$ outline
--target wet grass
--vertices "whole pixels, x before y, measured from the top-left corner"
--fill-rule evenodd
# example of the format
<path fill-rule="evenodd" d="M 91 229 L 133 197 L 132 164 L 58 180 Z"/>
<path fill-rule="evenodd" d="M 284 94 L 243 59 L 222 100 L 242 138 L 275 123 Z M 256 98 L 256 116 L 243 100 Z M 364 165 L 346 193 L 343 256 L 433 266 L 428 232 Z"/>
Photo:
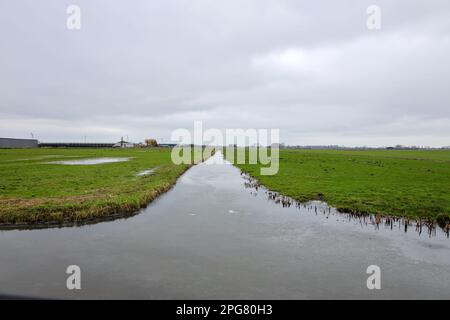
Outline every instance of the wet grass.
<path fill-rule="evenodd" d="M 0 150 L 0 224 L 27 224 L 60 223 L 71 221 L 80 221 L 110 216 L 131 214 L 144 207 L 158 196 L 167 191 L 190 165 L 174 165 L 171 160 L 171 150 L 167 148 L 140 149 L 32 149 Z M 126 162 L 91 165 L 71 165 L 51 164 L 47 162 L 67 160 L 76 160 L 99 157 L 127 157 L 132 158 Z M 152 175 L 136 176 L 140 171 L 157 168 Z"/>
<path fill-rule="evenodd" d="M 302 202 L 310 200 L 322 200 L 344 212 L 368 213 L 406 217 L 417 219 L 426 219 L 436 221 L 441 225 L 450 224 L 450 150 L 428 151 L 371 150 L 367 151 L 323 150 L 295 150 L 281 149 L 280 154 L 280 169 L 277 175 L 271 176 L 261 176 L 260 171 L 260 165 L 242 164 L 236 165 L 243 171 L 249 174 L 270 189 Z"/>

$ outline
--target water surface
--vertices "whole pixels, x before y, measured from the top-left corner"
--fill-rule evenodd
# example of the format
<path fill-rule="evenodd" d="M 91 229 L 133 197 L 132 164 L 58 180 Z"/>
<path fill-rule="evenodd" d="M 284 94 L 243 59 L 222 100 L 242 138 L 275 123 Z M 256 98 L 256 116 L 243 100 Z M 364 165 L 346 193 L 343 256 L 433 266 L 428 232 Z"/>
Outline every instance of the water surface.
<path fill-rule="evenodd" d="M 288 299 L 415 298 L 450 298 L 450 241 L 442 231 L 431 237 L 426 233 L 408 232 L 382 225 L 378 227 L 338 214 L 318 202 L 299 208 L 295 206 L 284 207 L 268 199 L 264 189 L 245 188 L 246 181 L 235 167 L 228 164 L 200 164 L 187 171 L 172 190 L 155 201 L 139 214 L 130 218 L 79 227 L 52 229 L 0 232 L 0 294 L 52 298 L 227 299 Z M 82 274 L 82 290 L 70 291 L 66 289 L 66 267 L 74 264 L 80 266 Z M 374 264 L 381 268 L 381 290 L 368 290 L 366 286 L 366 268 Z M 209 161 L 221 158 L 219 154 Z"/>
<path fill-rule="evenodd" d="M 84 159 L 76 160 L 58 161 L 48 162 L 48 164 L 53 164 L 72 165 L 93 165 L 109 163 L 125 162 L 130 160 L 130 158 L 126 157 L 101 157 L 103 158 L 98 158 Z"/>
<path fill-rule="evenodd" d="M 150 175 L 154 174 L 157 168 L 155 166 L 155 168 L 144 170 L 137 173 L 137 176 L 143 176 Z"/>

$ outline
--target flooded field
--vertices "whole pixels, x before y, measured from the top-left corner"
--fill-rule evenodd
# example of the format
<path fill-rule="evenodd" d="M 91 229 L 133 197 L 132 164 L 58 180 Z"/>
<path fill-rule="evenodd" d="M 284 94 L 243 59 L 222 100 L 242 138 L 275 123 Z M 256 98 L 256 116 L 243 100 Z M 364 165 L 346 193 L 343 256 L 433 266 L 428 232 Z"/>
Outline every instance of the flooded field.
<path fill-rule="evenodd" d="M 130 160 L 130 158 L 124 157 L 120 157 L 115 158 L 109 157 L 105 157 L 101 158 L 83 159 L 77 160 L 59 161 L 49 162 L 49 164 L 73 165 L 93 165 L 109 163 L 125 162 Z"/>
<path fill-rule="evenodd" d="M 378 224 L 341 214 L 321 202 L 313 202 L 303 205 L 286 205 L 274 198 L 263 188 L 251 186 L 238 169 L 228 164 L 222 164 L 221 154 L 217 154 L 206 163 L 194 166 L 183 175 L 173 189 L 156 200 L 139 214 L 130 218 L 78 227 L 0 232 L 0 294 L 33 297 L 64 298 L 219 299 L 345 299 L 358 298 L 377 299 L 450 298 L 450 239 L 438 228 L 431 234 L 410 229 L 407 233 L 401 225 Z M 82 289 L 70 291 L 66 287 L 66 268 L 70 265 L 80 265 Z M 381 290 L 368 290 L 366 268 L 375 264 L 381 268 Z"/>
<path fill-rule="evenodd" d="M 151 168 L 153 169 L 149 169 L 141 171 L 138 174 L 137 172 L 137 176 L 143 176 L 150 175 L 154 174 L 154 173 L 157 168 Z"/>

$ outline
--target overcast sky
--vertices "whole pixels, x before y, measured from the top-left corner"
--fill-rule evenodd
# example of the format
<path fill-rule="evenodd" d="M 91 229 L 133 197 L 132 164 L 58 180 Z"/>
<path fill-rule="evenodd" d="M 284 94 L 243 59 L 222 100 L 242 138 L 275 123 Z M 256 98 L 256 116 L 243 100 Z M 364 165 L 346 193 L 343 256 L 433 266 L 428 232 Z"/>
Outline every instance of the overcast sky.
<path fill-rule="evenodd" d="M 52 0 L 0 1 L 0 136 L 29 138 L 32 133 L 42 141 L 83 141 L 118 141 L 122 135 L 135 142 L 151 136 L 168 143 L 172 130 L 179 128 L 193 128 L 193 120 L 203 120 L 206 128 L 279 128 L 282 141 L 291 144 L 325 144 L 383 146 L 396 144 L 437 146 L 450 145 L 450 4 L 449 0 L 435 1 L 389 1 L 209 0 Z M 381 30 L 368 30 L 366 7 L 376 3 L 381 9 Z M 73 3 L 81 8 L 81 30 L 68 30 L 66 9 Z"/>

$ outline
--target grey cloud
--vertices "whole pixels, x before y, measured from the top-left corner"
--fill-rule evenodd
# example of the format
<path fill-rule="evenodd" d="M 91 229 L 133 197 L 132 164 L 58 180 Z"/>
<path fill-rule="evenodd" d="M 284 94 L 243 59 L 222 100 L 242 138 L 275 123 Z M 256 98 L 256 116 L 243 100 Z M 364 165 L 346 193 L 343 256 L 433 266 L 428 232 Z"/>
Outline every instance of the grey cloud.
<path fill-rule="evenodd" d="M 447 87 L 450 82 L 450 4 L 446 1 L 376 1 L 382 10 L 382 30 L 367 31 L 365 10 L 373 1 L 297 1 L 293 0 L 211 1 L 202 0 L 138 1 L 129 2 L 108 0 L 38 1 L 18 0 L 0 3 L 0 136 L 27 136 L 31 130 L 44 140 L 75 139 L 88 135 L 90 139 L 113 140 L 126 133 L 139 141 L 150 135 L 169 139 L 171 131 L 179 127 L 192 127 L 193 120 L 204 120 L 207 127 L 280 128 L 282 137 L 287 143 L 304 144 L 312 143 L 358 145 L 411 144 L 450 145 L 450 126 L 446 125 L 450 115 L 450 93 Z M 78 4 L 82 11 L 82 30 L 67 31 L 65 8 L 70 4 Z"/>

